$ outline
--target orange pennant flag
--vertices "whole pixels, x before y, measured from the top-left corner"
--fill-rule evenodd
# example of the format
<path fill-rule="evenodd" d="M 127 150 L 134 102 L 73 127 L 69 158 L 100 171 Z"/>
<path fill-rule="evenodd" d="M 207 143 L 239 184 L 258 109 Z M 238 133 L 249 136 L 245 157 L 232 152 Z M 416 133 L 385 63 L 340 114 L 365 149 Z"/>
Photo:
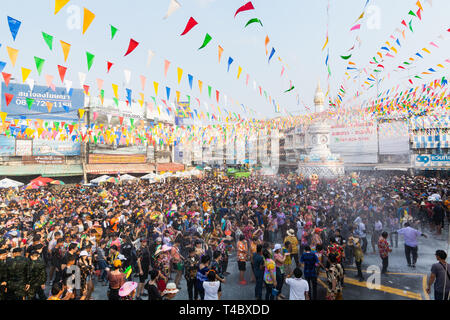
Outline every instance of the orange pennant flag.
<path fill-rule="evenodd" d="M 266 54 L 267 56 L 268 52 L 267 46 L 270 40 L 269 39 L 268 35 L 267 34 L 265 40 L 265 45 Z"/>
<path fill-rule="evenodd" d="M 165 63 L 164 70 L 165 76 L 166 78 L 167 74 L 170 64 L 170 61 L 166 60 L 165 59 Z"/>
<path fill-rule="evenodd" d="M 53 103 L 49 102 L 46 102 L 46 105 L 49 113 L 50 113 L 52 109 Z"/>
<path fill-rule="evenodd" d="M 19 51 L 20 50 L 12 48 L 8 46 L 7 46 L 7 51 L 10 59 L 13 66 L 13 67 L 15 66 Z"/>
<path fill-rule="evenodd" d="M 200 94 L 202 94 L 202 88 L 203 82 L 200 80 L 198 80 L 198 82 Z"/>
<path fill-rule="evenodd" d="M 88 10 L 89 9 L 84 8 L 83 28 L 83 36 L 87 30 L 94 19 L 95 18 L 95 14 Z"/>
<path fill-rule="evenodd" d="M 71 46 L 70 44 L 65 42 L 61 40 L 60 41 L 64 56 L 64 60 L 66 63 L 70 50 Z"/>
<path fill-rule="evenodd" d="M 220 64 L 221 57 L 224 49 L 219 45 L 218 48 L 218 60 Z"/>

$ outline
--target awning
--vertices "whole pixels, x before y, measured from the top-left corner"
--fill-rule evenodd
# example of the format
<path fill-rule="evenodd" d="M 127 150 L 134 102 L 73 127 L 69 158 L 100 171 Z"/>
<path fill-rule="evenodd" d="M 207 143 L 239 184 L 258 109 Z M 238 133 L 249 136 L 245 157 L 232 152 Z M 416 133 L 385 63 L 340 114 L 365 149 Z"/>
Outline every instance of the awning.
<path fill-rule="evenodd" d="M 0 176 L 19 176 L 40 175 L 44 177 L 72 176 L 78 176 L 83 175 L 82 165 L 21 165 L 19 166 L 0 166 Z"/>
<path fill-rule="evenodd" d="M 140 164 L 86 164 L 86 172 L 89 174 L 115 174 L 122 173 L 120 174 L 129 173 L 149 173 L 155 171 L 155 167 L 153 164 L 145 163 Z"/>
<path fill-rule="evenodd" d="M 156 168 L 157 170 L 155 171 L 159 172 L 163 171 L 165 172 L 169 171 L 174 172 L 179 171 L 183 171 L 185 170 L 185 166 L 183 164 L 175 163 L 158 163 Z"/>

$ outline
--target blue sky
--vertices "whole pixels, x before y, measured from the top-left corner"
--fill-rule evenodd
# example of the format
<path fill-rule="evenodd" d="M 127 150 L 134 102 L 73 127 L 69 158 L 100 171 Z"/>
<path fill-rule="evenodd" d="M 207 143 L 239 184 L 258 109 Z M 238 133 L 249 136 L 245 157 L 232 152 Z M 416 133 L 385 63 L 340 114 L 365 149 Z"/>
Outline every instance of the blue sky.
<path fill-rule="evenodd" d="M 328 0 L 286 0 L 280 1 L 252 0 L 256 10 L 242 13 L 233 18 L 236 9 L 247 2 L 239 0 L 179 0 L 182 7 L 167 19 L 163 20 L 170 0 L 105 1 L 72 0 L 58 14 L 54 15 L 54 0 L 15 0 L 2 3 L 0 18 L 0 60 L 8 63 L 4 71 L 12 74 L 21 82 L 21 66 L 32 70 L 30 77 L 45 85 L 45 74 L 53 74 L 55 85 L 61 85 L 57 69 L 58 64 L 68 67 L 66 78 L 74 81 L 74 87 L 79 87 L 78 71 L 87 73 L 86 84 L 91 85 L 91 94 L 98 95 L 96 78 L 103 78 L 106 99 L 113 96 L 111 83 L 119 84 L 119 97 L 125 100 L 125 87 L 133 89 L 133 99 L 138 99 L 141 88 L 139 76 L 144 75 L 147 79 L 145 94 L 146 101 L 154 94 L 153 81 L 159 82 L 159 97 L 166 98 L 165 86 L 171 87 L 171 100 L 175 98 L 175 90 L 182 92 L 181 100 L 186 100 L 185 94 L 189 94 L 194 108 L 205 112 L 203 101 L 216 106 L 215 90 L 219 90 L 221 97 L 219 108 L 257 118 L 278 116 L 272 104 L 253 89 L 253 81 L 260 85 L 285 109 L 295 114 L 306 112 L 303 103 L 311 108 L 315 88 L 319 79 L 326 93 L 327 71 L 325 64 L 326 51 L 321 51 L 325 38 L 327 20 L 326 11 Z M 407 14 L 410 9 L 417 11 L 416 0 L 370 0 L 369 5 L 379 12 L 379 29 L 369 28 L 364 19 L 360 31 L 349 31 L 363 10 L 366 0 L 331 0 L 329 28 L 330 65 L 332 74 L 330 95 L 335 96 L 340 85 L 344 84 L 348 97 L 352 97 L 358 87 L 356 79 L 344 80 L 346 62 L 338 56 L 346 55 L 359 33 L 361 47 L 354 50 L 351 60 L 360 68 L 367 68 L 371 59 L 386 41 L 395 42 L 389 38 L 404 18 L 407 23 L 412 19 L 413 33 L 407 31 L 405 40 L 400 39 L 402 45 L 396 58 L 386 60 L 380 91 L 399 85 L 403 88 L 409 87 L 407 71 L 393 72 L 398 66 L 419 51 L 425 57 L 414 63 L 415 69 L 411 69 L 410 76 L 434 67 L 437 71 L 435 77 L 425 76 L 423 81 L 414 80 L 415 85 L 449 74 L 450 64 L 443 62 L 450 57 L 450 33 L 445 31 L 450 27 L 448 16 L 450 1 L 446 0 L 420 1 L 424 9 L 421 21 Z M 80 7 L 81 21 L 83 6 L 95 13 L 96 17 L 84 36 L 80 29 L 70 29 L 67 25 L 68 19 L 77 18 L 76 12 Z M 12 39 L 7 22 L 8 15 L 23 22 L 16 41 Z M 6 50 L 6 45 L 20 50 L 16 66 L 12 68 Z M 69 43 L 73 46 L 66 64 L 64 61 L 59 39 Z M 200 23 L 184 36 L 180 35 L 191 15 Z M 264 42 L 266 35 L 270 37 L 269 52 L 273 46 L 276 52 L 270 63 L 265 53 Z M 130 37 L 141 43 L 130 56 L 124 57 Z M 41 36 L 42 31 L 54 36 L 53 52 L 49 50 Z M 41 78 L 36 72 L 34 56 L 46 59 Z M 92 70 L 87 70 L 86 50 L 96 55 Z M 206 48 L 198 50 L 207 31 L 213 38 Z M 245 22 L 254 17 L 259 17 L 264 25 L 254 24 L 244 28 Z M 132 72 L 131 83 L 124 87 L 124 68 Z M 181 84 L 177 83 L 176 67 L 181 67 L 184 72 Z M 110 40 L 110 23 L 119 29 L 114 40 Z M 147 67 L 148 49 L 156 52 L 151 65 Z M 172 62 L 166 79 L 164 76 L 164 59 Z M 193 90 L 188 87 L 187 73 L 194 75 Z M 106 73 L 106 60 L 116 63 L 110 73 Z M 288 66 L 284 76 L 280 77 L 282 67 L 278 57 Z M 222 59 L 218 64 L 218 44 L 224 48 Z M 227 59 L 231 56 L 235 60 L 227 73 Z M 288 93 L 283 92 L 289 88 L 290 79 L 297 89 Z M 245 114 L 241 103 L 257 112 Z M 362 99 L 377 95 L 373 87 Z M 199 92 L 197 79 L 203 80 L 203 94 Z M 240 80 L 236 80 L 238 65 L 243 68 Z M 207 85 L 213 88 L 212 100 L 208 98 Z M 250 76 L 249 86 L 244 85 L 247 72 Z M 197 107 L 196 97 L 202 101 L 201 108 Z M 435 68 L 441 62 L 447 69 Z M 227 95 L 227 105 L 224 105 L 223 93 Z M 440 48 L 428 45 L 433 40 Z M 432 54 L 421 51 L 426 46 Z M 301 102 L 297 105 L 297 93 Z"/>

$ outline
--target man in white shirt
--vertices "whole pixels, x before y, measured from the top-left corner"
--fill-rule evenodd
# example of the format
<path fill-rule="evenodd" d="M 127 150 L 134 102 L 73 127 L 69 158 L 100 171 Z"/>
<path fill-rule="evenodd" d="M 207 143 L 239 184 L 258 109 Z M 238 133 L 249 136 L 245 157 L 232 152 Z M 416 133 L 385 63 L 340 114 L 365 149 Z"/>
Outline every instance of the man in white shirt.
<path fill-rule="evenodd" d="M 299 268 L 295 268 L 292 274 L 285 280 L 286 284 L 290 286 L 290 291 L 289 300 L 309 300 L 309 286 L 307 281 L 301 278 L 303 274 L 302 270 Z"/>

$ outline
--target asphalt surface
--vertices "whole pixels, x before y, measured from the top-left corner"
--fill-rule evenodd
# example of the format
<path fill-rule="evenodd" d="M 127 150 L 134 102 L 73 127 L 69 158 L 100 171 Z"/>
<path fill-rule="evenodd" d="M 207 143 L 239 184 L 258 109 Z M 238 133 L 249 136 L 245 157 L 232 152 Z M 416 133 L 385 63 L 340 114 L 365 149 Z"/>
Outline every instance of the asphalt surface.
<path fill-rule="evenodd" d="M 428 229 L 423 231 L 429 238 L 421 237 L 419 241 L 418 261 L 415 268 L 407 267 L 404 251 L 404 239 L 399 235 L 398 247 L 390 254 L 388 271 L 387 275 L 376 274 L 375 276 L 370 272 L 370 268 L 377 267 L 381 269 L 381 260 L 378 253 L 373 254 L 370 238 L 362 267 L 365 278 L 380 276 L 380 287 L 369 289 L 366 282 L 358 282 L 356 266 L 346 266 L 346 273 L 343 294 L 344 300 L 420 300 L 433 299 L 433 288 L 430 298 L 425 291 L 426 281 L 431 269 L 431 265 L 436 262 L 434 253 L 438 249 L 448 250 L 448 230 L 439 236 L 433 235 Z M 254 290 L 255 286 L 251 281 L 250 262 L 247 263 L 247 270 L 245 274 L 246 285 L 239 285 L 239 273 L 235 253 L 230 258 L 227 270 L 230 274 L 226 277 L 226 283 L 222 284 L 222 300 L 255 300 Z M 107 300 L 107 287 L 95 281 L 95 289 L 92 296 L 93 300 Z M 321 301 L 325 298 L 326 291 L 325 286 L 326 281 L 325 274 L 320 274 L 318 286 L 318 297 Z M 181 289 L 173 300 L 188 300 L 186 281 L 183 277 L 180 283 Z M 285 284 L 282 289 L 282 294 L 289 298 L 289 287 Z M 263 299 L 265 295 L 265 288 L 263 288 Z M 174 273 L 172 279 L 176 278 Z M 138 277 L 132 280 L 137 281 Z"/>

